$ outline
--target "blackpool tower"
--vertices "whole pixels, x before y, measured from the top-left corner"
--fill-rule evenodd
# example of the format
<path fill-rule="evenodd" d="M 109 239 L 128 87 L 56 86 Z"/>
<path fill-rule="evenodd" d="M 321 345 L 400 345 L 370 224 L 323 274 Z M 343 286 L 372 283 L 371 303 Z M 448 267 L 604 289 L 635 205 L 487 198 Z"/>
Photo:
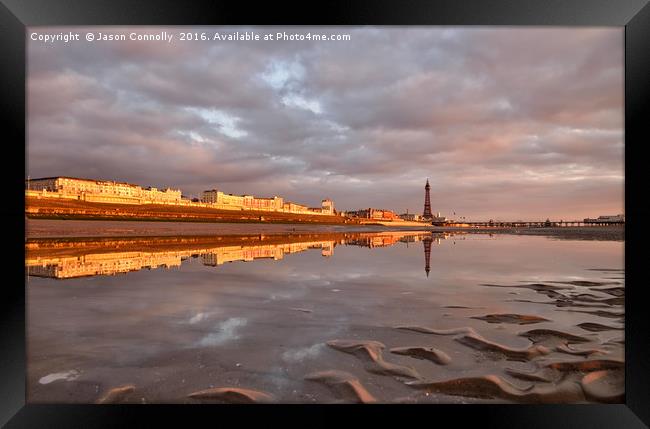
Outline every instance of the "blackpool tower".
<path fill-rule="evenodd" d="M 427 179 L 425 187 L 425 198 L 424 207 L 423 218 L 426 219 L 431 219 L 433 218 L 431 210 L 430 197 L 430 187 L 428 179 Z"/>

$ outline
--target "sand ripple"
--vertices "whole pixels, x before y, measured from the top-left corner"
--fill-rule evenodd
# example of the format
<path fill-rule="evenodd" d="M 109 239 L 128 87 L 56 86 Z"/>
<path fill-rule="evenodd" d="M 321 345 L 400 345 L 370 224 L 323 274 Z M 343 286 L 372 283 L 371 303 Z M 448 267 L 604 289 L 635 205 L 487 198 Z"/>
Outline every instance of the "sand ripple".
<path fill-rule="evenodd" d="M 517 349 L 485 338 L 470 327 L 437 330 L 421 326 L 400 326 L 396 328 L 425 334 L 453 336 L 454 341 L 492 357 L 515 361 L 530 362 L 536 369 L 528 371 L 504 367 L 502 375 L 494 374 L 472 377 L 456 378 L 439 381 L 411 381 L 406 385 L 430 392 L 452 395 L 528 403 L 602 402 L 607 403 L 621 403 L 624 399 L 624 361 L 615 359 L 593 359 L 592 355 L 609 355 L 613 351 L 601 349 L 598 334 L 578 335 L 565 330 L 533 329 L 516 334 L 529 340 L 533 344 L 526 348 Z M 549 304 L 569 308 L 556 311 L 567 311 L 620 320 L 620 325 L 610 325 L 585 321 L 575 326 L 585 331 L 594 332 L 622 330 L 625 317 L 624 312 L 619 310 L 625 303 L 625 289 L 619 282 L 582 280 L 507 285 L 487 284 L 482 286 L 495 287 L 529 289 L 546 296 L 552 300 L 536 304 Z M 497 324 L 517 324 L 521 325 L 552 321 L 539 316 L 504 312 L 472 316 L 471 318 Z M 423 347 L 400 347 L 390 351 L 422 358 L 427 349 Z M 523 386 L 511 384 L 517 380 L 530 383 Z M 610 340 L 607 344 L 619 344 L 625 340 Z M 564 354 L 567 361 L 555 361 Z"/>
<path fill-rule="evenodd" d="M 590 314 L 605 318 L 611 318 L 624 319 L 625 315 L 623 312 L 614 312 L 602 310 L 589 311 L 587 310 L 568 310 L 574 312 L 581 313 Z"/>
<path fill-rule="evenodd" d="M 624 376 L 623 371 L 608 371 L 604 370 L 591 372 L 582 378 L 581 383 L 584 392 L 587 398 L 594 401 L 609 403 L 620 403 L 624 401 Z"/>
<path fill-rule="evenodd" d="M 119 403 L 123 401 L 127 395 L 135 390 L 135 385 L 126 385 L 111 389 L 103 396 L 99 399 L 98 399 L 96 403 L 101 404 L 114 404 Z"/>
<path fill-rule="evenodd" d="M 527 338 L 535 344 L 542 345 L 550 348 L 554 351 L 567 354 L 579 356 L 589 356 L 597 353 L 602 354 L 606 354 L 606 351 L 599 349 L 594 349 L 582 350 L 574 349 L 569 346 L 570 343 L 585 343 L 590 341 L 589 339 L 564 332 L 545 329 L 540 329 L 538 330 L 533 330 L 521 333 L 519 335 Z"/>
<path fill-rule="evenodd" d="M 456 395 L 480 398 L 504 398 L 521 396 L 521 391 L 517 388 L 496 375 L 487 375 L 479 377 L 460 378 L 435 382 L 412 382 L 407 384 L 415 388 L 451 395 Z"/>
<path fill-rule="evenodd" d="M 579 294 L 571 297 L 575 301 L 592 303 L 603 304 L 608 305 L 606 306 L 624 305 L 625 299 L 623 296 L 603 299 L 600 299 L 591 294 Z"/>
<path fill-rule="evenodd" d="M 571 348 L 565 344 L 561 344 L 555 347 L 555 351 L 571 355 L 590 357 L 593 354 L 607 354 L 607 352 L 601 349 L 595 349 L 579 350 Z"/>
<path fill-rule="evenodd" d="M 476 334 L 476 332 L 473 328 L 469 327 L 465 327 L 448 329 L 442 329 L 438 330 L 425 327 L 417 326 L 399 326 L 395 329 L 414 331 L 420 333 L 436 335 L 448 335 L 471 334 Z"/>
<path fill-rule="evenodd" d="M 493 287 L 516 288 L 521 288 L 544 292 L 549 291 L 566 290 L 573 289 L 569 286 L 562 286 L 552 285 L 541 283 L 529 283 L 531 284 L 511 285 L 485 284 L 481 284 L 482 286 Z"/>
<path fill-rule="evenodd" d="M 527 324 L 531 324 L 543 322 L 549 320 L 544 318 L 533 315 L 509 314 L 489 314 L 484 316 L 475 316 L 470 318 L 487 321 L 486 322 L 490 323 L 504 323 L 521 324 L 519 325 Z"/>
<path fill-rule="evenodd" d="M 556 362 L 546 365 L 546 368 L 550 368 L 562 372 L 589 372 L 610 369 L 624 369 L 624 361 L 612 360 L 600 359 L 602 360 L 579 361 L 563 362 Z"/>
<path fill-rule="evenodd" d="M 304 378 L 307 380 L 323 383 L 332 389 L 340 398 L 350 402 L 361 403 L 372 403 L 377 402 L 376 398 L 365 389 L 358 379 L 348 372 L 333 370 L 322 371 L 309 374 Z"/>
<path fill-rule="evenodd" d="M 313 310 L 309 309 L 301 308 L 291 308 L 291 310 L 296 311 L 302 312 L 305 313 L 312 313 Z"/>
<path fill-rule="evenodd" d="M 548 378 L 541 374 L 529 372 L 525 372 L 516 370 L 510 368 L 506 368 L 505 373 L 511 376 L 511 377 L 526 381 L 539 382 L 551 382 L 552 380 Z"/>
<path fill-rule="evenodd" d="M 266 393 L 254 390 L 241 388 L 229 387 L 223 387 L 221 388 L 213 388 L 195 392 L 188 395 L 191 398 L 196 399 L 219 400 L 228 403 L 264 403 L 273 402 L 273 397 Z"/>
<path fill-rule="evenodd" d="M 485 376 L 454 379 L 436 382 L 412 382 L 407 384 L 415 388 L 451 395 L 491 399 L 504 399 L 517 402 L 536 403 L 580 402 L 586 400 L 580 384 L 570 381 L 555 385 L 532 386 L 526 389 L 518 388 L 496 375 L 485 375 Z"/>
<path fill-rule="evenodd" d="M 548 348 L 540 345 L 536 345 L 525 349 L 516 349 L 488 340 L 477 334 L 468 334 L 454 339 L 462 344 L 463 344 L 476 350 L 498 354 L 503 356 L 510 360 L 523 361 L 527 361 L 539 356 L 545 355 L 551 352 Z"/>
<path fill-rule="evenodd" d="M 327 342 L 327 345 L 337 350 L 354 355 L 362 360 L 366 363 L 366 371 L 381 375 L 390 375 L 418 379 L 420 378 L 419 374 L 412 368 L 387 362 L 383 359 L 383 351 L 385 345 L 377 341 L 367 340 L 369 341 L 345 340 L 333 340 Z"/>
<path fill-rule="evenodd" d="M 625 302 L 625 292 L 624 287 L 618 287 L 604 288 L 601 286 L 616 284 L 618 283 L 587 281 L 553 281 L 554 285 L 542 283 L 536 283 L 520 285 L 505 285 L 483 284 L 483 286 L 497 287 L 526 288 L 534 290 L 554 300 L 550 302 L 536 302 L 528 300 L 514 300 L 516 301 L 543 304 L 553 304 L 558 307 L 595 308 L 609 308 L 613 306 L 622 306 Z M 592 293 L 565 291 L 577 287 L 589 287 L 590 292 L 598 293 L 602 295 Z M 602 315 L 607 315 L 607 312 L 603 311 Z M 558 286 L 557 284 L 568 285 L 566 286 Z"/>
<path fill-rule="evenodd" d="M 583 329 L 588 331 L 595 332 L 605 331 L 612 330 L 621 330 L 624 328 L 620 327 L 616 327 L 604 325 L 596 323 L 595 323 L 585 322 L 587 323 L 583 323 L 576 325 Z"/>
<path fill-rule="evenodd" d="M 592 341 L 587 338 L 565 332 L 547 329 L 535 329 L 524 332 L 517 334 L 530 339 L 532 342 L 536 343 L 540 342 L 549 338 L 558 338 L 570 342 L 579 343 L 588 342 Z"/>
<path fill-rule="evenodd" d="M 428 360 L 440 365 L 446 365 L 451 362 L 451 358 L 447 354 L 442 351 L 432 347 L 419 347 L 399 347 L 390 349 L 391 353 L 402 355 L 406 355 L 415 358 Z"/>
<path fill-rule="evenodd" d="M 618 283 L 614 282 L 605 282 L 585 281 L 551 281 L 550 283 L 560 284 L 564 284 L 576 286 L 581 286 L 585 287 L 598 286 L 613 285 Z"/>
<path fill-rule="evenodd" d="M 612 287 L 614 288 L 594 289 L 595 290 L 617 297 L 621 297 L 625 295 L 625 288 L 621 287 Z"/>

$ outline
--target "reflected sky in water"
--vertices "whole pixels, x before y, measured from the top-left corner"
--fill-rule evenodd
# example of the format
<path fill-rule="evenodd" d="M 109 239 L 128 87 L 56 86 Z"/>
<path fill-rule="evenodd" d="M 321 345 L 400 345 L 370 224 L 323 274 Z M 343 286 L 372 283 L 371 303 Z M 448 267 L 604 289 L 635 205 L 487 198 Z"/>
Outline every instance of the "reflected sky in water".
<path fill-rule="evenodd" d="M 426 338 L 394 329 L 401 324 L 440 328 L 472 327 L 487 338 L 518 349 L 530 343 L 518 335 L 522 325 L 486 322 L 472 317 L 498 313 L 535 315 L 548 320 L 532 326 L 586 335 L 613 356 L 622 356 L 622 346 L 610 345 L 622 336 L 622 330 L 587 332 L 576 326 L 581 322 L 615 325 L 621 321 L 583 312 L 587 308 L 558 306 L 532 289 L 487 287 L 482 284 L 519 285 L 528 283 L 590 281 L 615 285 L 623 284 L 623 242 L 554 240 L 537 236 L 470 234 L 448 235 L 411 232 L 299 238 L 287 236 L 249 238 L 240 244 L 214 243 L 213 238 L 188 243 L 124 242 L 109 245 L 95 242 L 42 242 L 28 246 L 26 265 L 30 274 L 27 284 L 28 400 L 32 402 L 93 402 L 109 389 L 130 383 L 137 387 L 125 402 L 191 402 L 187 395 L 197 390 L 228 385 L 256 389 L 270 393 L 281 402 L 331 402 L 335 399 L 326 388 L 304 379 L 312 371 L 343 370 L 353 374 L 384 403 L 411 397 L 413 390 L 393 378 L 367 372 L 360 360 L 325 345 L 335 339 L 374 340 L 386 345 L 385 359 L 415 368 L 425 379 L 504 372 L 504 367 L 530 369 L 531 362 L 517 363 L 476 354 L 448 338 Z M 387 352 L 389 348 L 416 345 L 437 346 L 450 355 L 452 363 L 444 367 Z M 576 295 L 595 292 L 579 286 L 570 286 Z M 445 396 L 439 402 L 455 402 L 453 398 Z"/>

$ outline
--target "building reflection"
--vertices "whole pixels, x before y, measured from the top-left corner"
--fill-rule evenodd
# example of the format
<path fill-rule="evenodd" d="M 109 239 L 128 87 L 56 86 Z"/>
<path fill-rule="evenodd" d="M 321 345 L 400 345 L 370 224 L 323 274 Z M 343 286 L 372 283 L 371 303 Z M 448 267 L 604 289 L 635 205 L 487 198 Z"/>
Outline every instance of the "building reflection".
<path fill-rule="evenodd" d="M 112 275 L 145 269 L 166 268 L 178 268 L 188 258 L 199 258 L 204 265 L 216 267 L 227 263 L 263 260 L 281 260 L 287 255 L 317 248 L 325 258 L 333 256 L 336 245 L 348 245 L 375 248 L 392 246 L 398 243 L 407 243 L 423 242 L 425 255 L 425 271 L 428 278 L 430 268 L 431 246 L 434 240 L 438 243 L 447 235 L 416 231 L 403 232 L 351 233 L 293 234 L 242 236 L 172 237 L 77 239 L 58 240 L 54 239 L 30 240 L 26 245 L 26 269 L 28 276 L 62 279 L 102 275 Z"/>

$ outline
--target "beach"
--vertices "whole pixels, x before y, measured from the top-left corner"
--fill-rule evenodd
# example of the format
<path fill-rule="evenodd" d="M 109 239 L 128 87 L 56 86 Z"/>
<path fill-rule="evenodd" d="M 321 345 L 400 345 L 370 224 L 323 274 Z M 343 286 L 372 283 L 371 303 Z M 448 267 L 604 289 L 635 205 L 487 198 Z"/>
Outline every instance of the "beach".
<path fill-rule="evenodd" d="M 624 240 L 624 226 L 585 227 L 513 228 L 502 228 L 436 227 L 428 225 L 403 225 L 397 222 L 394 226 L 378 225 L 322 225 L 314 224 L 234 223 L 157 222 L 135 221 L 104 221 L 37 219 L 26 219 L 26 238 L 65 237 L 122 236 L 210 235 L 252 233 L 331 232 L 353 232 L 425 230 L 435 232 L 491 234 L 502 233 L 520 235 L 545 235 L 559 238 L 593 240 Z"/>
<path fill-rule="evenodd" d="M 196 235 L 207 230 L 183 229 L 184 235 L 170 235 L 179 225 L 135 222 L 136 226 L 98 222 L 59 221 L 66 226 L 42 225 L 60 237 L 30 238 L 27 243 L 28 397 L 29 403 L 619 403 L 624 400 L 624 242 L 613 240 L 558 239 L 553 235 L 544 236 L 488 233 L 409 231 L 308 231 L 310 226 L 257 225 L 257 232 L 242 234 L 242 225 L 212 224 L 224 234 Z M 103 236 L 80 236 L 103 230 Z M 125 238 L 105 236 L 129 233 Z"/>

